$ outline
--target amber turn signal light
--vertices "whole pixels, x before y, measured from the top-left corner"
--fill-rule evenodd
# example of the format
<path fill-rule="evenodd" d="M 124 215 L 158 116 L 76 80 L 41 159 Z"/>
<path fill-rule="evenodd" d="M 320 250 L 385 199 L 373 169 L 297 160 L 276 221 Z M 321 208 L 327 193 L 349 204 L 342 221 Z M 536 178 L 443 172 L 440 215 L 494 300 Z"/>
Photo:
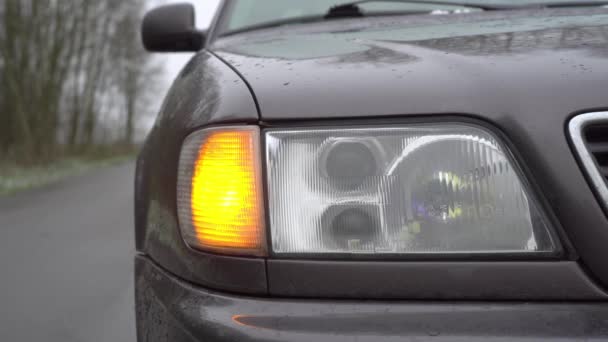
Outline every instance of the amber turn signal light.
<path fill-rule="evenodd" d="M 207 129 L 193 133 L 185 140 L 180 156 L 178 182 L 178 205 L 181 231 L 184 239 L 188 245 L 201 250 L 226 254 L 262 256 L 266 255 L 266 243 L 264 223 L 264 209 L 262 192 L 260 139 L 259 128 L 254 126 L 230 126 Z"/>

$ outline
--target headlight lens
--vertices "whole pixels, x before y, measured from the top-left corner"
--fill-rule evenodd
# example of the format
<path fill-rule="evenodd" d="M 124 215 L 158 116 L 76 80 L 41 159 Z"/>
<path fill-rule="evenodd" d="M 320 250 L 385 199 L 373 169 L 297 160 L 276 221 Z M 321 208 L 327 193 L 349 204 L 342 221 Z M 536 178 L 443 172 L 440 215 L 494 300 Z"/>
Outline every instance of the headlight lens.
<path fill-rule="evenodd" d="M 361 254 L 533 253 L 555 251 L 558 247 L 549 230 L 548 225 L 506 149 L 492 133 L 484 128 L 465 124 L 440 124 L 379 128 L 375 127 L 359 128 L 274 129 L 266 132 L 266 154 L 270 227 L 273 252 L 292 254 L 328 253 Z"/>

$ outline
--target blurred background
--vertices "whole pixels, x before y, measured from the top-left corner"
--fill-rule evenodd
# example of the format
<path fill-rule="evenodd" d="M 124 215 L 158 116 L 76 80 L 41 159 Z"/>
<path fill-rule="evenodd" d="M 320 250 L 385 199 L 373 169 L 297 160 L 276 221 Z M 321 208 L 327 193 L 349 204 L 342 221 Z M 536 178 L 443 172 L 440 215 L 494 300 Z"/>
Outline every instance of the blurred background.
<path fill-rule="evenodd" d="M 189 58 L 191 54 L 151 55 L 144 51 L 140 42 L 140 22 L 145 10 L 162 4 L 179 1 L 145 0 L 75 0 L 63 1 L 41 0 L 1 0 L 0 5 L 0 130 L 0 194 L 7 194 L 53 181 L 100 163 L 109 163 L 133 156 L 152 124 L 171 81 Z M 207 27 L 220 0 L 191 1 L 197 8 L 197 22 L 200 28 Z"/>
<path fill-rule="evenodd" d="M 153 123 L 170 84 L 191 54 L 150 55 L 143 50 L 140 40 L 140 23 L 145 11 L 172 1 L 142 0 L 0 0 L 0 275 L 0 341 L 135 341 L 133 271 L 134 249 L 133 205 L 133 180 L 137 150 Z M 200 29 L 208 26 L 219 0 L 194 0 Z"/>

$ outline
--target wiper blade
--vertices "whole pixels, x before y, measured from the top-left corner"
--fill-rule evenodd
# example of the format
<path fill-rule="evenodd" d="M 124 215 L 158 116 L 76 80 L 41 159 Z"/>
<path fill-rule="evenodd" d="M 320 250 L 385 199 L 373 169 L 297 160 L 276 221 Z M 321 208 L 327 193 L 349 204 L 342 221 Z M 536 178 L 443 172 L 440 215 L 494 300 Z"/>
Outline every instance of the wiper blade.
<path fill-rule="evenodd" d="M 356 17 L 363 17 L 364 15 L 360 8 L 357 4 L 353 3 L 348 3 L 346 4 L 336 5 L 329 10 L 325 16 L 325 18 L 329 18 Z"/>
<path fill-rule="evenodd" d="M 591 0 L 583 1 L 579 0 L 579 1 L 573 0 L 575 1 L 557 1 L 539 2 L 535 4 L 538 7 L 550 8 L 571 7 L 585 7 L 604 6 L 608 5 L 608 1 L 595 1 Z M 530 5 L 531 7 L 535 5 Z"/>
<path fill-rule="evenodd" d="M 449 1 L 409 0 L 357 0 L 359 1 L 348 2 L 334 6 L 326 13 L 325 18 L 357 17 L 362 17 L 366 15 L 361 9 L 360 4 L 371 2 L 390 2 L 410 4 L 437 5 L 442 5 L 454 7 L 463 7 L 484 10 L 491 10 L 500 9 L 496 6 L 493 6 L 481 4 L 474 2 Z M 432 12 L 432 10 L 409 10 L 407 11 L 392 11 L 389 13 L 410 14 L 426 14 Z"/>
<path fill-rule="evenodd" d="M 467 1 L 431 0 L 358 0 L 334 6 L 328 12 L 325 17 L 327 18 L 348 17 L 360 17 L 365 16 L 359 5 L 364 3 L 373 2 L 391 2 L 413 4 L 436 5 L 442 5 L 456 7 L 461 7 L 486 11 L 528 9 L 548 8 L 571 7 L 588 7 L 608 5 L 608 0 L 565 0 L 543 1 L 532 1 L 524 3 L 496 3 L 490 4 L 479 1 L 471 0 Z M 432 12 L 430 11 L 406 11 L 407 14 L 422 14 Z"/>
<path fill-rule="evenodd" d="M 355 2 L 342 4 L 334 6 L 327 12 L 324 18 L 328 19 L 337 18 L 351 18 L 362 17 L 366 16 L 366 12 L 365 14 L 357 4 L 365 2 L 372 2 L 369 0 L 360 0 Z M 392 14 L 401 14 L 405 15 L 426 14 L 432 12 L 427 10 L 416 10 L 394 11 L 395 10 L 388 12 L 375 12 L 375 15 Z M 381 1 L 384 2 L 399 2 L 390 0 L 388 1 Z"/>

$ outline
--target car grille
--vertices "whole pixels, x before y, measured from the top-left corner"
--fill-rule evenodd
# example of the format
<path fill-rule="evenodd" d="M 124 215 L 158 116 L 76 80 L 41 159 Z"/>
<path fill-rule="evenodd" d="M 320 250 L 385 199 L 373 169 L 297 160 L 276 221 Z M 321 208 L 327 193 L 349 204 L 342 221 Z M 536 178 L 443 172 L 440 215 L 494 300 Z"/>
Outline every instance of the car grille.
<path fill-rule="evenodd" d="M 572 142 L 580 160 L 592 184 L 603 203 L 605 209 L 608 209 L 608 189 L 607 185 L 608 175 L 608 112 L 596 112 L 578 115 L 571 120 L 569 126 L 569 131 Z"/>

